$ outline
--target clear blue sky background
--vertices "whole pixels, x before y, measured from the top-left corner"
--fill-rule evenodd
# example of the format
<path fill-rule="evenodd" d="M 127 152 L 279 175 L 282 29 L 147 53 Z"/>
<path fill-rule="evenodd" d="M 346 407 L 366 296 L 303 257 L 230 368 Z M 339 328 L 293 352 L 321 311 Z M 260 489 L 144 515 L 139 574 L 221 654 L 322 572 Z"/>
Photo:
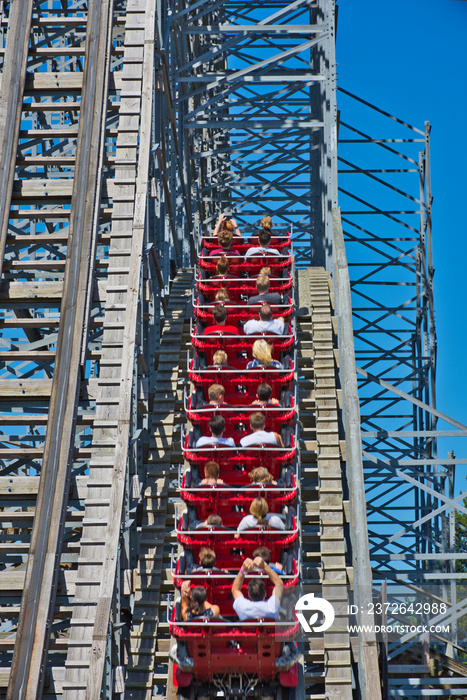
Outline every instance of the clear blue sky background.
<path fill-rule="evenodd" d="M 337 39 L 338 85 L 423 130 L 424 120 L 430 120 L 432 127 L 431 138 L 433 208 L 434 294 L 438 343 L 437 405 L 440 410 L 467 425 L 467 246 L 466 220 L 467 184 L 467 2 L 460 0 L 340 0 Z M 457 457 L 467 457 L 467 437 L 453 442 L 441 440 L 439 455 L 447 456 L 447 449 L 454 449 Z M 447 424 L 439 424 L 440 428 L 448 429 Z"/>

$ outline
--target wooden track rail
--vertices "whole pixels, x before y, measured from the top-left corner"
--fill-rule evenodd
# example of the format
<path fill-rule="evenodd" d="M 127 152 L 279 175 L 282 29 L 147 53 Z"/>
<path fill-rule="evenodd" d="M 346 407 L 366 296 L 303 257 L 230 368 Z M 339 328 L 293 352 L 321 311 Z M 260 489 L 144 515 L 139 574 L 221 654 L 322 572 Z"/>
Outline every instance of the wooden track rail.
<path fill-rule="evenodd" d="M 0 285 L 0 572 L 0 697 L 17 698 L 99 698 L 104 684 L 109 697 L 123 680 L 121 658 L 106 659 L 111 621 L 112 604 L 121 597 L 120 582 L 121 554 L 122 539 L 128 543 L 127 526 L 130 499 L 138 499 L 137 476 L 128 458 L 139 448 L 131 434 L 135 412 L 148 412 L 141 379 L 154 359 L 143 357 L 135 341 L 150 314 L 142 312 L 148 281 L 141 276 L 148 266 L 143 254 L 147 239 L 147 193 L 154 80 L 154 1 L 129 0 L 125 3 L 103 0 L 25 3 L 0 3 L 1 24 L 6 41 L 0 52 L 4 67 L 0 84 L 0 196 L 5 204 L 1 244 L 3 267 Z M 119 627 L 112 639 L 123 637 Z"/>
<path fill-rule="evenodd" d="M 20 130 L 23 96 L 26 78 L 27 64 L 33 7 L 33 0 L 12 3 L 8 27 L 8 36 L 4 56 L 4 68 L 2 76 L 2 89 L 0 97 L 0 209 L 2 216 L 0 235 L 0 273 L 3 265 L 6 241 L 8 233 L 9 210 L 13 190 L 15 171 L 15 160 L 14 155 L 18 147 L 18 139 Z"/>
<path fill-rule="evenodd" d="M 301 534 L 302 566 L 302 580 L 305 592 L 311 591 L 332 603 L 336 613 L 334 625 L 320 637 L 313 636 L 306 645 L 304 661 L 304 697 L 316 700 L 331 698 L 349 700 L 353 699 L 350 637 L 347 628 L 348 589 L 353 581 L 350 554 L 346 550 L 346 530 L 348 526 L 348 502 L 343 495 L 347 490 L 345 474 L 345 447 L 339 431 L 340 392 L 337 387 L 337 351 L 333 309 L 333 296 L 327 272 L 322 268 L 309 268 L 298 272 L 298 373 L 300 428 L 302 528 Z"/>
<path fill-rule="evenodd" d="M 123 503 L 125 493 L 134 364 L 134 349 L 146 210 L 146 196 L 152 102 L 154 11 L 147 0 L 130 0 L 127 5 L 127 19 L 122 72 L 125 88 L 121 95 L 120 119 L 116 147 L 117 166 L 115 174 L 107 288 L 103 330 L 102 353 L 107 362 L 101 369 L 87 492 L 79 559 L 63 696 L 64 700 L 85 700 L 99 697 L 102 682 L 112 602 L 114 594 Z M 140 138 L 138 159 L 135 164 L 133 153 Z"/>
<path fill-rule="evenodd" d="M 82 97 L 68 240 L 68 247 L 54 377 L 52 382 L 48 424 L 42 463 L 41 478 L 25 581 L 9 687 L 8 697 L 34 697 L 40 694 L 44 677 L 42 671 L 44 657 L 47 653 L 48 633 L 53 617 L 58 571 L 57 563 L 60 551 L 67 504 L 69 482 L 70 452 L 74 439 L 76 398 L 79 387 L 83 327 L 86 323 L 88 280 L 93 276 L 88 263 L 93 260 L 92 227 L 95 200 L 99 198 L 98 176 L 103 147 L 100 136 L 105 115 L 105 77 L 107 73 L 108 37 L 110 19 L 108 3 L 93 5 L 87 26 L 87 58 L 84 71 L 84 89 Z"/>

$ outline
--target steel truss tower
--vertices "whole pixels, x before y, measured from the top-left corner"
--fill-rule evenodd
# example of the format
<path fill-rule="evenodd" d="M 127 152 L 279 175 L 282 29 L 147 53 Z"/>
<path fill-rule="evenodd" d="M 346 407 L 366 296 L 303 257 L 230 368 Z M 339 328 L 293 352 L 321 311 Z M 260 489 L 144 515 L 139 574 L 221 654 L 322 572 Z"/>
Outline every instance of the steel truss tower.
<path fill-rule="evenodd" d="M 233 210 L 241 223 L 251 226 L 267 212 L 274 212 L 277 227 L 293 226 L 296 265 L 331 263 L 332 237 L 331 209 L 336 201 L 336 118 L 334 57 L 333 4 L 328 2 L 284 2 L 176 3 L 172 23 L 172 55 L 180 139 L 185 145 L 187 177 L 197 233 L 212 228 L 220 210 Z"/>
<path fill-rule="evenodd" d="M 187 168 L 195 215 L 195 231 L 212 228 L 219 210 L 232 210 L 245 225 L 256 222 L 267 210 L 294 231 L 296 266 L 324 264 L 337 281 L 341 336 L 352 322 L 356 363 L 342 362 L 341 372 L 347 427 L 355 424 L 356 411 L 346 391 L 357 373 L 361 428 L 359 461 L 364 471 L 370 553 L 374 584 L 373 595 L 383 603 L 383 623 L 413 627 L 405 635 L 381 638 L 385 692 L 390 697 L 417 697 L 431 683 L 415 680 L 439 662 L 438 684 L 447 684 L 458 651 L 465 651 L 457 634 L 457 621 L 465 612 L 465 604 L 458 599 L 456 566 L 455 535 L 455 512 L 464 512 L 465 493 L 454 498 L 454 469 L 466 461 L 451 454 L 438 458 L 437 438 L 466 436 L 465 426 L 436 409 L 436 340 L 434 319 L 429 124 L 418 129 L 341 90 L 339 94 L 339 204 L 342 209 L 342 224 L 335 212 L 334 230 L 330 214 L 337 205 L 336 178 L 336 105 L 334 59 L 334 2 L 254 3 L 226 2 L 178 5 L 174 20 L 176 45 L 175 85 L 180 127 L 189 146 L 191 169 Z M 342 225 L 352 294 L 352 317 L 341 292 L 346 283 L 334 256 L 341 254 Z M 366 562 L 359 562 L 355 595 L 357 607 L 367 606 Z M 423 611 L 418 623 L 435 629 L 428 635 L 414 624 L 414 611 Z M 355 512 L 357 532 L 367 526 L 362 512 Z M 464 682 L 448 692 L 463 695 Z M 369 134 L 359 124 L 359 117 L 372 128 Z"/>
<path fill-rule="evenodd" d="M 465 675 L 462 665 L 455 664 L 458 654 L 465 655 L 465 635 L 459 622 L 467 613 L 463 581 L 467 576 L 456 568 L 467 556 L 456 549 L 456 514 L 465 513 L 465 458 L 455 458 L 453 448 L 441 455 L 437 446 L 467 436 L 466 426 L 436 408 L 436 341 L 433 291 L 432 200 L 430 177 L 430 126 L 427 121 L 421 130 L 342 90 L 338 94 L 341 113 L 339 136 L 339 196 L 352 292 L 353 327 L 360 401 L 362 452 L 364 466 L 370 548 L 375 593 L 388 613 L 381 618 L 386 625 L 405 624 L 412 628 L 401 636 L 382 635 L 384 680 L 387 697 L 416 697 L 429 693 L 430 681 L 421 681 L 424 670 L 437 677 L 436 688 L 445 683 L 444 695 L 463 696 L 467 683 L 450 687 L 449 676 L 452 671 Z M 417 625 L 434 629 L 429 634 Z M 454 443 L 461 449 L 466 439 Z M 423 605 L 422 616 L 413 615 Z"/>

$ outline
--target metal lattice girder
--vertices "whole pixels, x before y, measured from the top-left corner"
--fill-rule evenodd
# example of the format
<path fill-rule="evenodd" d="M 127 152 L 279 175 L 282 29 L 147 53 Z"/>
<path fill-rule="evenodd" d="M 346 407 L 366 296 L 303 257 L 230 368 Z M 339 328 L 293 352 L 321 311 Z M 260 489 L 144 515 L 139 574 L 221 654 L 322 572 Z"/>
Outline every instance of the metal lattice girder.
<path fill-rule="evenodd" d="M 406 581 L 405 596 L 409 595 L 414 586 L 437 585 L 437 595 L 456 611 L 450 632 L 430 639 L 455 655 L 452 644 L 456 639 L 456 618 L 465 613 L 456 607 L 455 514 L 462 511 L 464 494 L 454 498 L 454 481 L 456 464 L 465 472 L 466 459 L 438 457 L 437 440 L 441 437 L 461 437 L 467 435 L 465 425 L 436 408 L 436 341 L 433 299 L 429 124 L 419 130 L 341 89 L 339 101 L 341 110 L 339 138 L 339 195 L 352 291 L 353 323 L 360 406 L 370 551 L 375 583 L 388 580 L 387 595 L 401 596 L 400 588 L 390 586 L 391 581 Z M 419 634 L 412 634 L 406 642 L 404 653 L 428 642 Z M 434 595 L 425 589 L 428 601 Z"/>
<path fill-rule="evenodd" d="M 255 2 L 238 1 L 190 3 L 178 0 L 172 23 L 175 31 L 173 39 L 177 62 L 172 74 L 176 89 L 176 106 L 186 148 L 187 172 L 195 216 L 195 229 L 211 230 L 220 211 L 231 210 L 243 225 L 250 228 L 266 213 L 273 214 L 276 227 L 293 227 L 297 265 L 329 263 L 331 233 L 330 210 L 336 195 L 334 163 L 335 155 L 334 34 L 333 4 L 324 0 L 315 3 L 308 0 Z"/>

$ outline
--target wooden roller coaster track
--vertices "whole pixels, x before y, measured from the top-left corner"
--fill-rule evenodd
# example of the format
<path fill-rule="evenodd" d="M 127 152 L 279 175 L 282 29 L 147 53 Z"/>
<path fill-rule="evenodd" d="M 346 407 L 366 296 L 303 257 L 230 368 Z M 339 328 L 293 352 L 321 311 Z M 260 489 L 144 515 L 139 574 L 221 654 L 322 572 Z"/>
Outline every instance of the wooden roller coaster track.
<path fill-rule="evenodd" d="M 174 596 L 170 557 L 179 550 L 173 527 L 181 508 L 177 478 L 183 460 L 178 428 L 184 421 L 182 390 L 187 382 L 186 352 L 190 345 L 191 292 L 194 284 L 192 224 L 213 221 L 220 203 L 230 206 L 244 186 L 251 219 L 258 211 L 247 166 L 237 154 L 250 147 L 266 155 L 278 129 L 285 129 L 278 147 L 286 161 L 284 176 L 273 169 L 266 175 L 287 181 L 290 167 L 308 173 L 309 142 L 315 157 L 306 215 L 294 192 L 292 209 L 306 228 L 295 234 L 296 262 L 308 265 L 312 255 L 331 270 L 336 249 L 348 288 L 346 337 L 336 323 L 342 284 L 322 267 L 301 268 L 295 279 L 301 516 L 300 542 L 302 586 L 333 603 L 337 620 L 332 629 L 301 642 L 301 676 L 296 698 L 347 700 L 362 696 L 379 697 L 378 650 L 374 635 L 357 640 L 348 633 L 348 606 L 360 571 L 368 572 L 365 593 L 372 599 L 367 533 L 356 539 L 349 441 L 345 441 L 341 383 L 343 357 L 356 373 L 352 342 L 341 345 L 352 336 L 350 294 L 342 231 L 338 240 L 328 217 L 322 245 L 318 247 L 321 185 L 325 181 L 331 202 L 334 172 L 317 146 L 333 141 L 334 115 L 319 118 L 290 119 L 284 97 L 284 118 L 272 120 L 264 86 L 271 61 L 278 69 L 268 77 L 284 85 L 295 76 L 302 87 L 278 89 L 277 96 L 289 91 L 298 105 L 306 105 L 305 82 L 314 83 L 313 100 L 321 105 L 320 80 L 333 83 L 335 74 L 324 65 L 335 35 L 320 24 L 292 24 L 302 4 L 330 28 L 334 3 L 266 3 L 268 22 L 255 25 L 252 8 L 239 23 L 241 3 L 226 5 L 178 2 L 173 4 L 149 0 L 0 0 L 0 697 L 9 700 L 173 697 L 167 596 Z M 259 93 L 240 97 L 246 112 L 229 110 L 227 93 L 217 113 L 216 97 L 205 98 L 201 83 L 211 89 L 216 74 L 221 79 L 214 92 L 259 82 Z M 434 673 L 424 646 L 415 646 L 402 664 L 398 658 L 383 672 L 405 681 L 414 658 L 422 674 Z M 256 62 L 242 43 L 257 32 L 267 53 L 282 36 L 284 54 Z M 320 43 L 313 75 L 306 68 L 280 67 L 283 60 Z M 466 673 L 460 663 L 437 651 L 430 656 L 444 665 L 459 697 Z M 170 30 L 174 35 L 174 53 L 186 58 L 176 68 L 167 48 Z M 325 130 L 327 141 L 309 139 L 305 129 Z M 228 151 L 229 130 L 248 130 L 248 137 L 230 135 L 236 158 Z M 263 191 L 265 174 L 256 163 L 257 189 Z M 232 57 L 250 63 L 239 71 L 228 64 Z M 305 37 L 301 46 L 289 47 L 290 36 Z M 307 229 L 308 209 L 316 216 L 315 228 Z M 289 161 L 289 146 L 296 137 L 295 161 Z M 356 507 L 365 512 L 363 484 Z M 282 193 L 280 215 L 287 211 L 287 197 Z M 264 98 L 264 121 L 255 119 Z M 194 177 L 183 158 L 196 163 Z M 361 443 L 352 444 L 361 460 Z M 428 674 L 422 692 L 431 688 Z"/>

